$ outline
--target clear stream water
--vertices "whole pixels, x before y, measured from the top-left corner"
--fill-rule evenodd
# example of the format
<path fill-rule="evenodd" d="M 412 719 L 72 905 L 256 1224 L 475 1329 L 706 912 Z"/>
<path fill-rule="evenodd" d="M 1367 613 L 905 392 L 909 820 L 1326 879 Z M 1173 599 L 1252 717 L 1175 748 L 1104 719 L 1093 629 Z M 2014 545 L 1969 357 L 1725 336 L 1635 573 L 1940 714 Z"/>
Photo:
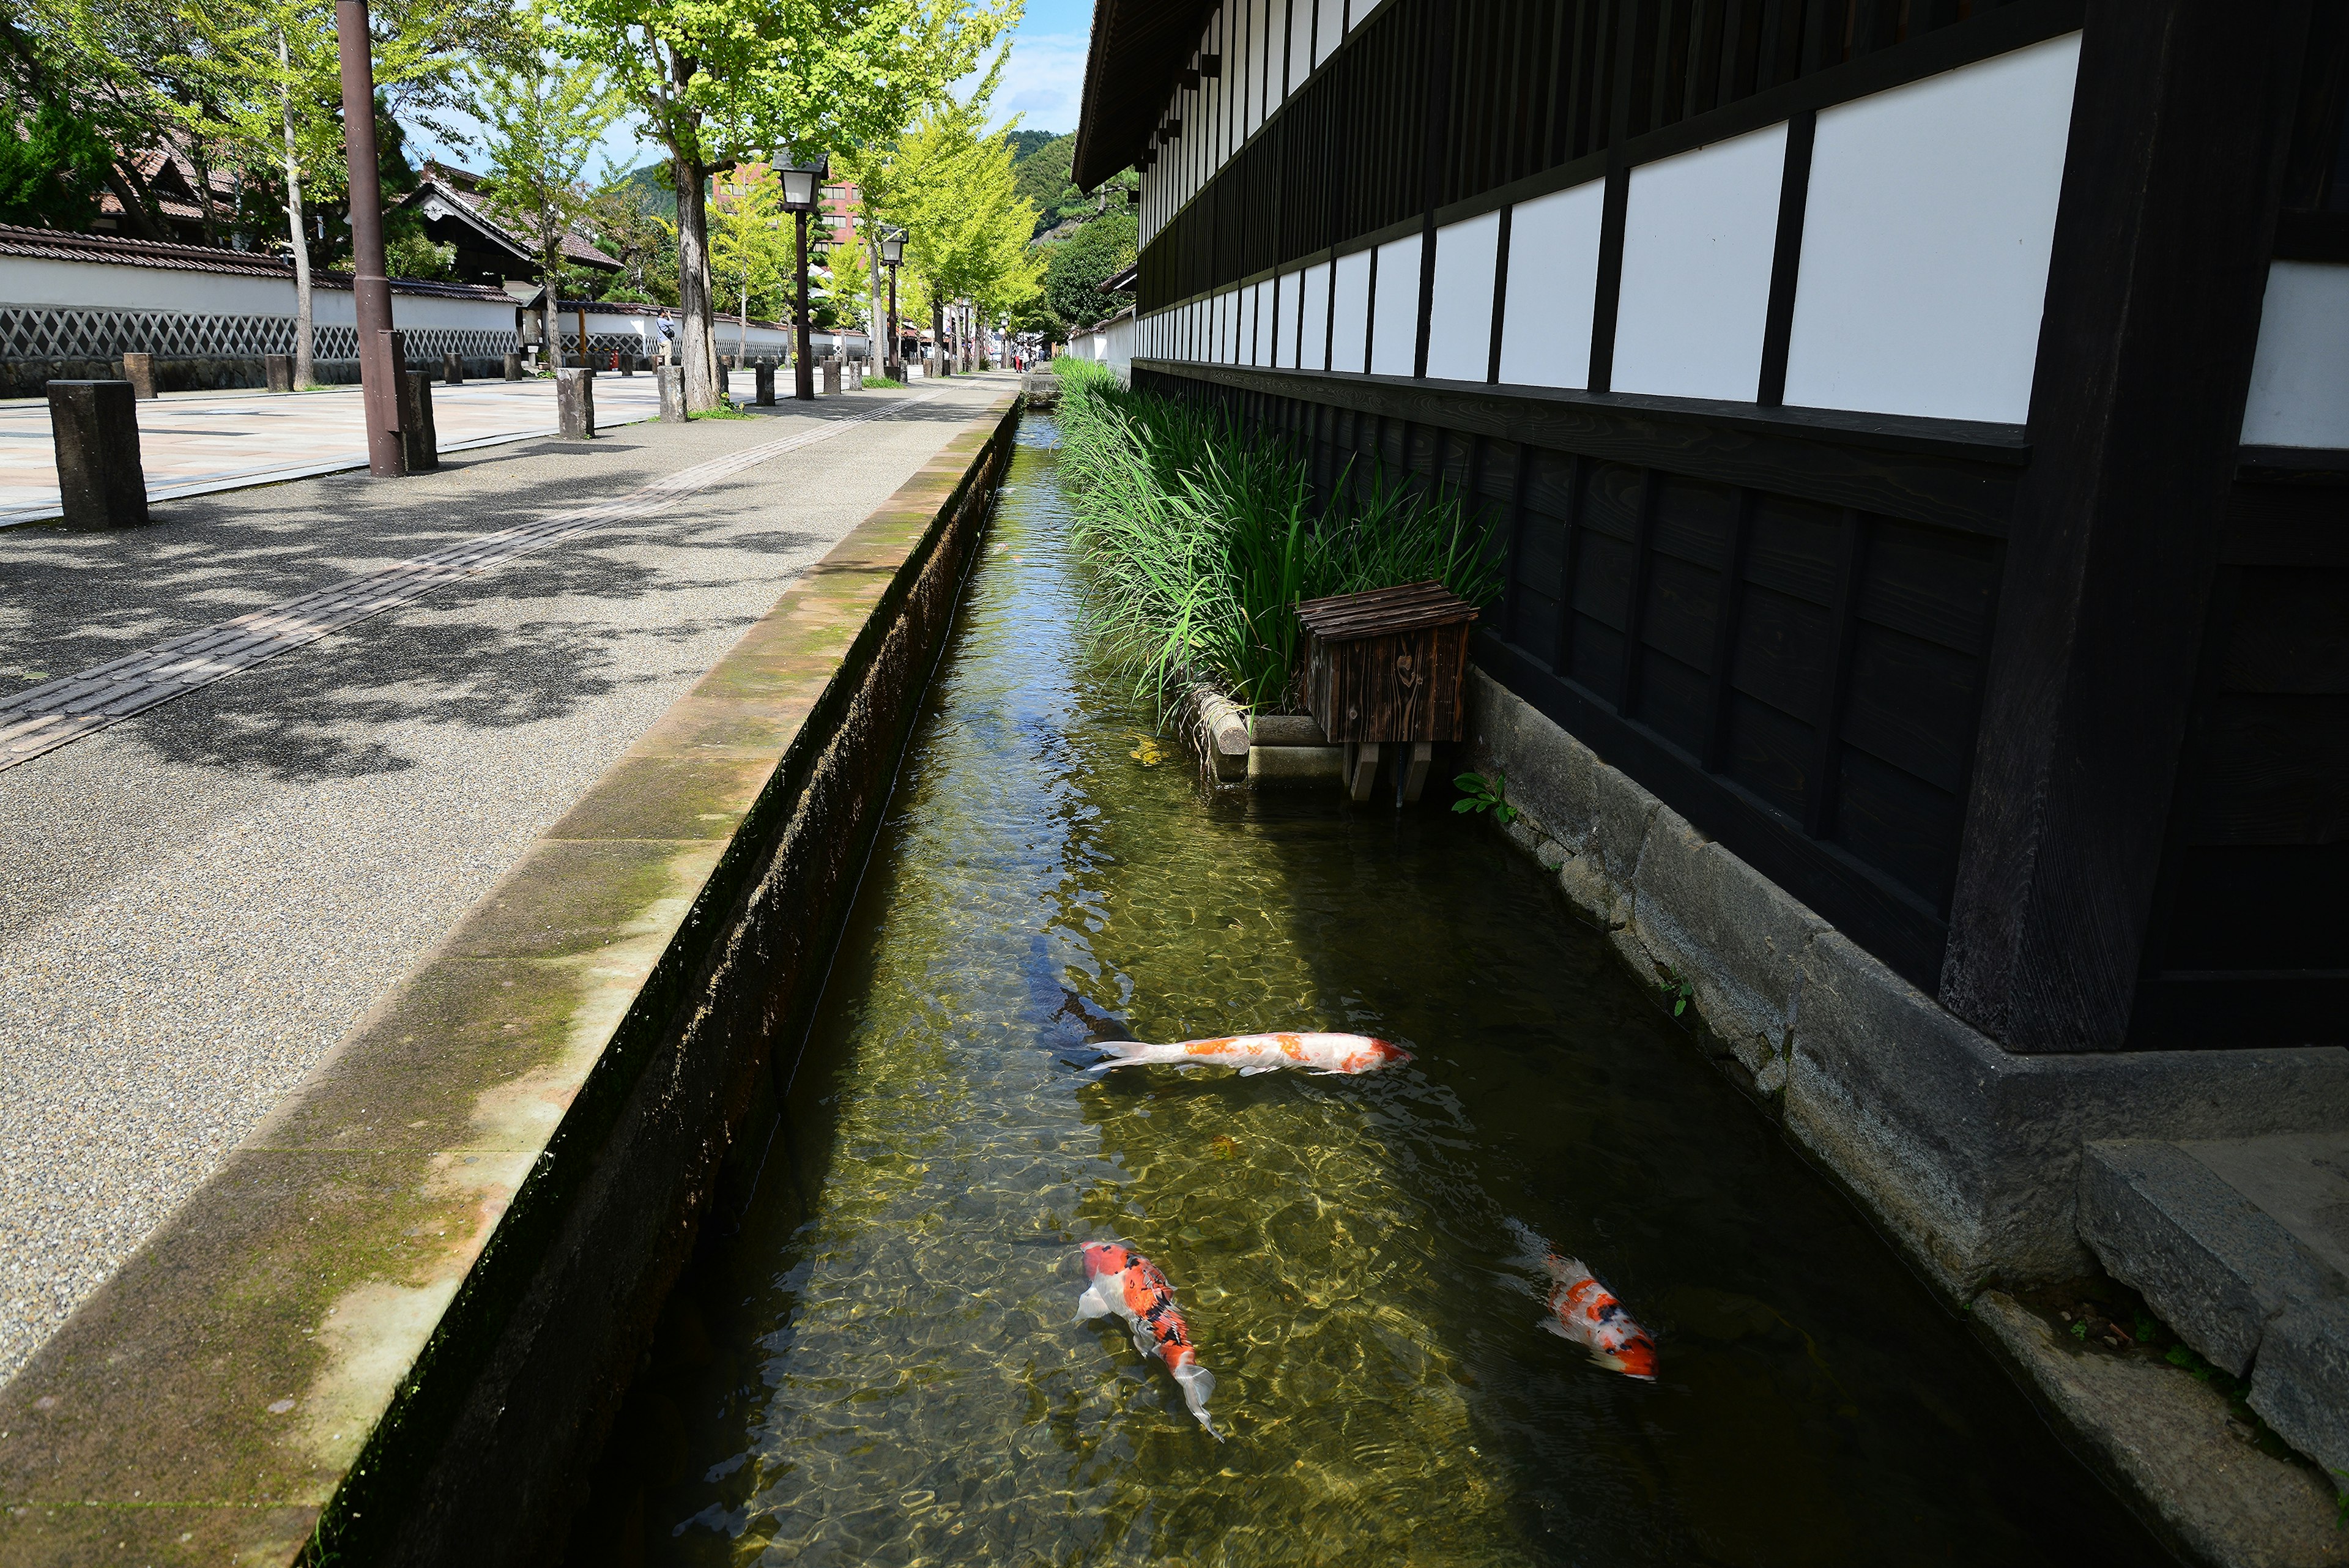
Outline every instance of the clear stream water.
<path fill-rule="evenodd" d="M 2151 1563 L 2168 1560 L 2051 1436 L 1991 1358 L 1487 824 L 1441 808 L 1349 807 L 1333 790 L 1285 799 L 1206 799 L 1185 756 L 1082 648 L 1050 421 L 1030 416 L 962 618 L 932 688 L 778 1136 L 740 1225 L 710 1240 L 676 1296 L 572 1534 L 574 1563 L 1420 1564 Z M 1418 1054 L 1409 1067 L 1355 1080 L 1135 1068 L 1090 1079 L 1086 1041 L 1119 1029 L 1144 1040 L 1314 1025 L 1379 1033 Z M 1121 1237 L 1164 1267 L 1217 1387 L 1216 1442 L 1114 1322 L 1074 1323 L 1079 1241 Z M 1606 1372 L 1547 1333 L 1517 1226 L 1587 1259 L 1660 1341 L 1654 1385 Z"/>

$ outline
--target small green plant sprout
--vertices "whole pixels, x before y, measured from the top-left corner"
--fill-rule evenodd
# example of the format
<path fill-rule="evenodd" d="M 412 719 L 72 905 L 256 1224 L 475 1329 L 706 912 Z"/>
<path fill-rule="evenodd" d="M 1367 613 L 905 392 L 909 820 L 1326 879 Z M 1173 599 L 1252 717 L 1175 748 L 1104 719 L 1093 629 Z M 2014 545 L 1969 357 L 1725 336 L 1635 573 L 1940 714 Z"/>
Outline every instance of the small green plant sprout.
<path fill-rule="evenodd" d="M 2070 1331 L 2073 1337 L 2085 1343 L 2088 1335 L 2088 1328 L 2085 1321 L 2075 1321 L 2071 1324 Z"/>
<path fill-rule="evenodd" d="M 1506 826 L 1519 815 L 1517 808 L 1506 801 L 1506 776 L 1497 772 L 1489 779 L 1472 772 L 1460 774 L 1454 780 L 1455 786 L 1464 792 L 1464 797 L 1454 803 L 1453 809 L 1455 814 L 1492 812 L 1496 821 Z"/>
<path fill-rule="evenodd" d="M 2187 1371 L 2200 1381 L 2209 1382 L 2214 1369 L 2199 1355 L 2184 1345 L 2176 1345 L 2169 1348 L 2165 1358 L 2168 1362 Z"/>
<path fill-rule="evenodd" d="M 1655 966 L 1660 976 L 1658 986 L 1671 1004 L 1673 1017 L 1682 1016 L 1694 994 L 1694 984 L 1668 965 L 1659 963 Z"/>

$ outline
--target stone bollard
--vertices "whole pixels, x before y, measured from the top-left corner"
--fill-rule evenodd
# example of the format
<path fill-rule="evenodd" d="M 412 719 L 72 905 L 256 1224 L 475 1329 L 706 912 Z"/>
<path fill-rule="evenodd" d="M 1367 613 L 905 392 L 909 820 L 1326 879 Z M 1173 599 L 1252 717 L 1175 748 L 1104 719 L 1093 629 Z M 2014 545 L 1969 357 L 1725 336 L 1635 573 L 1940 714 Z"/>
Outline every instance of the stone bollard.
<path fill-rule="evenodd" d="M 616 355 L 618 373 L 624 378 L 632 378 L 637 356 L 631 351 L 623 350 Z"/>
<path fill-rule="evenodd" d="M 122 357 L 124 379 L 133 389 L 135 398 L 141 400 L 151 400 L 157 396 L 153 367 L 153 356 L 149 353 L 125 353 Z"/>
<path fill-rule="evenodd" d="M 127 380 L 51 380 L 47 385 L 64 519 L 71 527 L 107 528 L 140 525 L 149 521 L 132 383 Z"/>
<path fill-rule="evenodd" d="M 717 367 L 717 388 L 721 400 L 725 399 L 730 391 L 730 368 L 726 360 L 721 358 Z"/>
<path fill-rule="evenodd" d="M 454 351 L 444 353 L 442 364 L 442 379 L 445 384 L 453 386 L 464 384 L 464 372 L 461 356 Z"/>
<path fill-rule="evenodd" d="M 509 381 L 516 381 L 523 379 L 523 356 L 518 352 L 508 352 L 503 357 L 503 379 Z"/>
<path fill-rule="evenodd" d="M 775 367 L 771 361 L 761 360 L 755 366 L 756 401 L 759 406 L 775 406 Z"/>
<path fill-rule="evenodd" d="M 823 396 L 838 396 L 843 390 L 841 360 L 834 358 L 827 358 L 822 362 Z"/>
<path fill-rule="evenodd" d="M 290 393 L 293 389 L 293 357 L 286 354 L 265 354 L 263 356 L 265 387 L 272 393 Z"/>
<path fill-rule="evenodd" d="M 680 366 L 662 364 L 656 371 L 658 392 L 659 418 L 664 422 L 684 422 L 688 417 L 685 405 L 682 369 Z"/>
<path fill-rule="evenodd" d="M 560 434 L 568 439 L 591 439 L 595 434 L 592 370 L 585 367 L 562 369 L 556 375 Z"/>
<path fill-rule="evenodd" d="M 435 470 L 439 467 L 437 439 L 431 397 L 432 373 L 425 370 L 405 370 L 398 381 L 400 436 L 407 468 L 409 474 Z"/>

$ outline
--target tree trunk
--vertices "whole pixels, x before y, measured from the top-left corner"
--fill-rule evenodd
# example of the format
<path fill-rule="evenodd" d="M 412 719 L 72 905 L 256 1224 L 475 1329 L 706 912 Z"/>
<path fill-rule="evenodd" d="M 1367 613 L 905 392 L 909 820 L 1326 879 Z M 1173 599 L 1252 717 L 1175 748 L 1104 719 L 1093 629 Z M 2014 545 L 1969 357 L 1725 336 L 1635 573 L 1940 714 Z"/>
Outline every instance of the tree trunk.
<path fill-rule="evenodd" d="M 737 369 L 747 364 L 747 335 L 748 273 L 746 269 L 743 279 L 740 293 L 740 313 L 738 318 L 738 347 L 736 358 Z"/>
<path fill-rule="evenodd" d="M 297 315 L 292 384 L 299 389 L 315 385 L 314 315 L 307 227 L 302 201 L 289 89 L 281 82 L 281 99 L 285 151 L 288 214 L 295 279 Z M 287 45 L 281 30 L 277 40 L 282 71 L 287 67 Z"/>
<path fill-rule="evenodd" d="M 714 305 L 708 244 L 708 219 L 701 162 L 672 150 L 672 169 L 678 202 L 678 224 L 679 267 L 680 361 L 683 367 L 685 400 L 688 413 L 707 412 L 717 407 Z"/>
<path fill-rule="evenodd" d="M 884 319 L 882 294 L 882 267 L 878 240 L 868 226 L 867 250 L 870 270 L 868 275 L 870 312 L 868 317 L 868 367 L 874 373 L 886 375 L 881 368 L 888 359 L 880 350 Z"/>
<path fill-rule="evenodd" d="M 952 374 L 952 367 L 948 339 L 946 328 L 946 311 L 944 304 L 933 286 L 933 341 L 936 365 L 940 375 Z"/>

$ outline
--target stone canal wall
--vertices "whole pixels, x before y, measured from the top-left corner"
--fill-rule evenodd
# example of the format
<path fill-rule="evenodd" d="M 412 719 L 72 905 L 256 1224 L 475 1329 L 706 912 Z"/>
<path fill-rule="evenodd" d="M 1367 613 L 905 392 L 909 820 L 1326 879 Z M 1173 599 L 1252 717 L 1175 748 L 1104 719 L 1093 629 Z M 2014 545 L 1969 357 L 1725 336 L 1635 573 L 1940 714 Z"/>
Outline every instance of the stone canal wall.
<path fill-rule="evenodd" d="M 833 549 L 550 830 L 217 1175 L 49 1342 L 0 1398 L 0 1563 L 518 1563 L 551 1556 L 658 1310 L 713 1203 L 756 1179 L 772 1120 L 1011 446 L 1018 405 L 1006 398 Z"/>

